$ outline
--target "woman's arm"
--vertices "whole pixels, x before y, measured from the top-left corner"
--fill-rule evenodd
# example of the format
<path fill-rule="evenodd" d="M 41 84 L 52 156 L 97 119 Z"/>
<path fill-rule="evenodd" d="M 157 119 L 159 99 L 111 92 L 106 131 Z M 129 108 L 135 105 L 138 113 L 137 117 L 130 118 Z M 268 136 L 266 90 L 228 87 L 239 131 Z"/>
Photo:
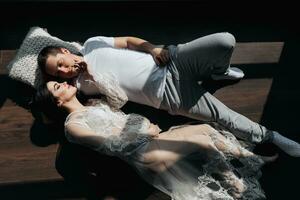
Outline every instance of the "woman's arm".
<path fill-rule="evenodd" d="M 93 149 L 98 149 L 104 145 L 105 139 L 105 138 L 100 135 L 95 133 L 94 131 L 83 127 L 75 123 L 70 123 L 65 126 L 67 132 L 75 142 L 81 145 L 83 145 Z"/>

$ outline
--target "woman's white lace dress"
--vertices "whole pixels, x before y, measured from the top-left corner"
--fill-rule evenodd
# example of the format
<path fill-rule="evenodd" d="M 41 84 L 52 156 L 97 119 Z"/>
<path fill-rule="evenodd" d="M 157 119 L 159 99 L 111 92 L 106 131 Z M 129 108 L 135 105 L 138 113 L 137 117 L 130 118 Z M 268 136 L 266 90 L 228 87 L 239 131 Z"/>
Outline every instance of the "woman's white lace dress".
<path fill-rule="evenodd" d="M 96 106 L 90 106 L 85 110 L 71 113 L 66 120 L 65 125 L 73 123 L 84 128 L 94 131 L 96 133 L 95 140 L 99 137 L 105 138 L 103 142 L 97 146 L 84 143 L 79 139 L 74 137 L 66 131 L 66 136 L 69 141 L 87 146 L 101 153 L 118 157 L 124 160 L 134 167 L 141 176 L 155 187 L 169 195 L 174 199 L 178 200 L 223 199 L 233 199 L 228 190 L 231 188 L 226 187 L 224 183 L 229 182 L 228 176 L 217 175 L 215 166 L 220 164 L 228 166 L 236 177 L 240 179 L 247 188 L 243 195 L 242 199 L 261 199 L 265 197 L 258 180 L 261 174 L 259 170 L 263 163 L 261 159 L 255 155 L 240 159 L 238 159 L 226 152 L 219 152 L 218 156 L 208 159 L 199 152 L 189 156 L 178 162 L 164 172 L 159 174 L 152 172 L 145 167 L 142 157 L 143 153 L 152 137 L 148 132 L 150 124 L 149 120 L 142 116 L 135 114 L 125 114 L 119 111 L 114 111 L 104 104 L 100 104 Z M 223 143 L 227 143 L 229 148 L 233 146 L 239 147 L 241 151 L 249 152 L 238 142 L 232 134 L 226 131 L 215 131 L 214 135 L 221 132 L 227 139 Z"/>

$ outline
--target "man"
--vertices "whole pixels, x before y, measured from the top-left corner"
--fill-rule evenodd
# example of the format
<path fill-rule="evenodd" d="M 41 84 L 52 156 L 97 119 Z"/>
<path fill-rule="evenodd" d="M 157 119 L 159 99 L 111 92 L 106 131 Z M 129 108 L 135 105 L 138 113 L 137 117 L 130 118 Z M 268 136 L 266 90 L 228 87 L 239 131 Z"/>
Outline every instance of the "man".
<path fill-rule="evenodd" d="M 165 110 L 174 115 L 181 115 L 196 119 L 214 121 L 226 127 L 238 137 L 255 143 L 272 142 L 291 156 L 300 156 L 300 144 L 286 138 L 274 131 L 269 130 L 230 109 L 205 90 L 198 82 L 210 77 L 215 80 L 230 79 L 239 79 L 244 76 L 243 72 L 237 68 L 230 68 L 230 60 L 235 44 L 235 38 L 229 33 L 217 33 L 199 38 L 193 41 L 175 46 L 169 46 L 168 50 L 156 47 L 147 41 L 134 37 L 94 37 L 87 40 L 84 44 L 80 55 L 71 54 L 68 50 L 63 48 L 47 47 L 41 51 L 38 61 L 42 71 L 52 76 L 68 79 L 75 78 L 75 85 L 84 93 L 88 95 L 100 93 L 106 95 L 108 101 L 112 106 L 120 107 L 128 100 L 146 105 Z"/>

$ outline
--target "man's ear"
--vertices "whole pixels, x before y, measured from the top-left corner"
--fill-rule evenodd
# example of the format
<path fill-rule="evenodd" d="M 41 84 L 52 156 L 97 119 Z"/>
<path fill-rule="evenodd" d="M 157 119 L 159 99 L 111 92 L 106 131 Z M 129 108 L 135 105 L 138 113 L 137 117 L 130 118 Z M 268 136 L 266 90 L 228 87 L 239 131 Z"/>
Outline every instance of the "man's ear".
<path fill-rule="evenodd" d="M 70 51 L 68 49 L 64 48 L 60 48 L 60 51 L 65 54 L 70 54 Z"/>

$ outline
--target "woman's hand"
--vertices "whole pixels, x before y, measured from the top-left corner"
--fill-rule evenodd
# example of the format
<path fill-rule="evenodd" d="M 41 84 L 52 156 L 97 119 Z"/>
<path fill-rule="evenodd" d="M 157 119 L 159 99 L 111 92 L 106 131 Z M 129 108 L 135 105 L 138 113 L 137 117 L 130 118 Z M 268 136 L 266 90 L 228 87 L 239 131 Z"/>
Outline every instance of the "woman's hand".
<path fill-rule="evenodd" d="M 161 48 L 153 48 L 150 52 L 150 53 L 152 56 L 156 64 L 160 66 L 167 64 L 169 60 L 169 51 L 165 49 Z"/>
<path fill-rule="evenodd" d="M 153 137 L 157 137 L 161 131 L 161 130 L 158 125 L 153 124 L 151 123 L 148 130 L 149 131 L 149 135 L 151 135 Z"/>

